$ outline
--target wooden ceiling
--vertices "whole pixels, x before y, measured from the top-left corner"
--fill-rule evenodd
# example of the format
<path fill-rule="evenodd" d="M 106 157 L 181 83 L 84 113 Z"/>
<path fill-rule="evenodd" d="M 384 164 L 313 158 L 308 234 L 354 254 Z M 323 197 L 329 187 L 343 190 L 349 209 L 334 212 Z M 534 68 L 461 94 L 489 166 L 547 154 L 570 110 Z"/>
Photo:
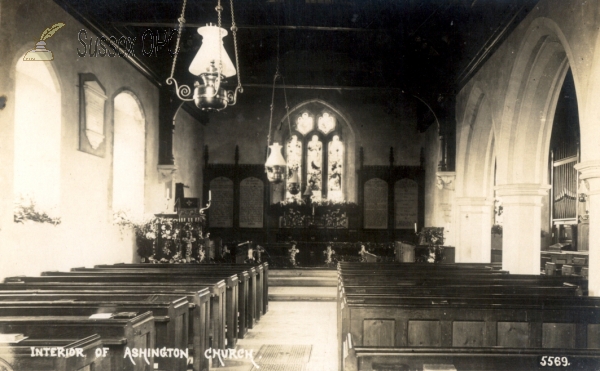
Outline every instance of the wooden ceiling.
<path fill-rule="evenodd" d="M 435 105 L 453 96 L 502 41 L 536 4 L 538 0 L 234 0 L 235 22 L 238 26 L 239 68 L 243 84 L 271 85 L 275 70 L 279 44 L 280 70 L 288 85 L 382 89 L 399 89 L 418 96 Z M 165 46 L 150 55 L 150 34 L 173 35 L 167 46 L 174 50 L 177 22 L 184 0 L 54 0 L 88 27 L 108 35 L 135 37 L 135 55 L 130 61 L 158 85 L 163 85 L 170 72 L 172 57 Z M 187 0 L 186 21 L 176 73 L 177 80 L 191 82 L 195 78 L 186 70 L 202 41 L 195 27 L 217 22 L 216 0 Z M 227 30 L 231 25 L 230 0 L 223 0 L 222 24 Z M 233 42 L 230 34 L 225 39 L 225 47 L 233 60 Z M 228 84 L 235 85 L 235 77 Z"/>

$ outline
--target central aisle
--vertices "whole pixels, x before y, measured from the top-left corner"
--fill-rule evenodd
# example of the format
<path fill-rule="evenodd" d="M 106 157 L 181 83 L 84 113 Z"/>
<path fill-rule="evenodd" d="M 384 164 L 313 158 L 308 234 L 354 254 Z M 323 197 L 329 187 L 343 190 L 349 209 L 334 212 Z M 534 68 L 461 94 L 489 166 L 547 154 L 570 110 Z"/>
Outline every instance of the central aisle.
<path fill-rule="evenodd" d="M 268 313 L 248 333 L 244 339 L 238 340 L 237 349 L 253 350 L 255 359 L 260 368 L 252 371 L 337 371 L 336 309 L 336 302 L 306 302 L 270 301 Z M 250 371 L 253 367 L 249 360 L 224 360 L 226 371 Z M 219 363 L 215 358 L 213 364 Z M 264 345 L 272 345 L 265 349 Z"/>

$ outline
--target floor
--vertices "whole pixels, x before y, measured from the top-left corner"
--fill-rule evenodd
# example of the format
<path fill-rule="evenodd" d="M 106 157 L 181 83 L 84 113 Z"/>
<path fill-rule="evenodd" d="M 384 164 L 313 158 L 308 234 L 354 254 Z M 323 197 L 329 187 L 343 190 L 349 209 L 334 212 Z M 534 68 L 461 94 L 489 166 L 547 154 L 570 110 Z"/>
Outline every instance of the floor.
<path fill-rule="evenodd" d="M 269 312 L 248 333 L 244 339 L 239 339 L 236 349 L 253 350 L 254 361 L 260 368 L 253 368 L 251 361 L 246 359 L 224 360 L 225 367 L 221 367 L 220 371 L 337 371 L 336 308 L 336 303 L 331 301 L 325 302 L 313 301 L 309 302 L 297 301 L 269 301 Z M 270 348 L 276 356 L 270 358 L 260 351 L 263 345 L 278 345 L 282 347 Z M 305 355 L 294 360 L 293 354 Z M 219 363 L 216 359 L 213 364 Z"/>

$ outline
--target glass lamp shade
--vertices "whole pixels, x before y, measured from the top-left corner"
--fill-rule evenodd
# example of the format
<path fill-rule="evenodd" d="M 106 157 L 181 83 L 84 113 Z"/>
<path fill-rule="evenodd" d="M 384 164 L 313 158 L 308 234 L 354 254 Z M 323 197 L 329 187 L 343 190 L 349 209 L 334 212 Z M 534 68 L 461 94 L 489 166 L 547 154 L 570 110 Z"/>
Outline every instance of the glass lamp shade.
<path fill-rule="evenodd" d="M 266 171 L 268 180 L 273 183 L 280 183 L 284 180 L 286 167 L 286 162 L 282 155 L 281 148 L 283 147 L 276 142 L 270 146 L 270 154 L 265 164 Z"/>
<path fill-rule="evenodd" d="M 189 68 L 189 72 L 198 76 L 206 74 L 217 74 L 219 66 L 219 61 L 221 61 L 221 74 L 225 77 L 230 77 L 236 75 L 236 69 L 224 48 L 222 38 L 228 34 L 226 30 L 213 25 L 208 25 L 203 27 L 198 28 L 197 32 L 203 37 L 202 44 L 198 52 L 194 58 Z"/>

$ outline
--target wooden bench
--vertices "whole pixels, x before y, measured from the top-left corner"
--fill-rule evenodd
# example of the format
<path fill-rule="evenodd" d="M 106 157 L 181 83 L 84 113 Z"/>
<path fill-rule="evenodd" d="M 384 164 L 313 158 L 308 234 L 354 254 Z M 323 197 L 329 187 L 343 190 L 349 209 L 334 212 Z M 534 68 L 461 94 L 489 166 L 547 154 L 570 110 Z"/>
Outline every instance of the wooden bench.
<path fill-rule="evenodd" d="M 155 324 L 155 343 L 157 348 L 188 349 L 189 303 L 185 296 L 174 300 L 161 302 L 111 301 L 107 300 L 97 301 L 78 301 L 73 299 L 67 300 L 63 299 L 50 301 L 46 300 L 38 301 L 0 301 L 0 316 L 88 316 L 99 313 L 142 312 L 152 311 Z M 185 371 L 187 367 L 187 358 L 157 358 L 156 363 L 159 370 Z"/>
<path fill-rule="evenodd" d="M 453 347 L 416 347 L 398 348 L 392 347 L 386 348 L 363 346 L 348 347 L 342 366 L 344 370 L 353 371 L 422 370 L 424 364 L 443 365 L 453 365 L 457 371 L 485 371 L 512 370 L 516 371 L 549 370 L 581 371 L 586 370 L 598 370 L 600 366 L 600 354 L 598 350 L 578 349 L 561 349 L 560 351 L 537 348 L 533 349 L 486 347 L 475 348 Z M 549 365 L 549 358 L 551 356 L 554 364 L 556 357 L 561 365 L 558 367 L 543 367 L 542 363 Z"/>
<path fill-rule="evenodd" d="M 150 284 L 132 283 L 120 283 L 116 284 L 97 282 L 86 283 L 76 282 L 44 282 L 32 283 L 22 282 L 0 284 L 0 297 L 14 297 L 20 292 L 30 294 L 41 295 L 45 292 L 58 294 L 65 298 L 78 295 L 112 295 L 114 299 L 121 298 L 127 300 L 144 297 L 148 300 L 156 300 L 163 295 L 185 295 L 191 304 L 190 308 L 192 313 L 190 317 L 189 336 L 193 345 L 193 368 L 197 371 L 207 371 L 210 366 L 210 361 L 203 356 L 205 349 L 212 347 L 211 340 L 218 347 L 218 341 L 224 339 L 225 324 L 220 307 L 225 291 L 225 282 L 221 280 L 207 288 L 198 289 L 198 285 L 166 284 L 154 283 Z"/>
<path fill-rule="evenodd" d="M 103 266 L 100 268 L 73 268 L 71 272 L 104 272 L 129 273 L 144 272 L 150 274 L 191 275 L 206 276 L 206 275 L 213 276 L 226 273 L 231 274 L 237 274 L 239 286 L 238 285 L 237 310 L 239 313 L 237 327 L 238 328 L 237 337 L 242 339 L 257 319 L 255 310 L 257 297 L 256 286 L 256 280 L 257 272 L 254 267 L 234 267 L 234 268 L 211 265 L 206 268 L 198 268 L 204 265 L 179 265 L 173 264 L 157 266 L 160 264 L 120 264 L 113 266 Z M 228 300 L 227 305 L 232 306 L 235 304 Z M 233 313 L 235 308 L 229 308 Z"/>
<path fill-rule="evenodd" d="M 195 270 L 208 269 L 212 268 L 217 269 L 222 269 L 222 267 L 228 267 L 237 268 L 242 267 L 245 269 L 254 268 L 257 274 L 257 285 L 256 292 L 258 293 L 262 292 L 262 303 L 261 310 L 263 315 L 267 313 L 268 309 L 268 264 L 266 261 L 261 263 L 247 264 L 231 264 L 227 263 L 209 264 L 128 264 L 122 263 L 111 265 L 96 265 L 95 268 L 110 269 L 117 269 L 123 267 L 141 267 L 164 268 L 189 269 Z M 256 306 L 259 307 L 258 301 Z"/>
<path fill-rule="evenodd" d="M 582 354 L 584 364 L 593 352 L 586 348 L 600 348 L 600 299 L 578 297 L 573 285 L 565 290 L 561 287 L 563 280 L 549 279 L 541 285 L 536 284 L 548 277 L 478 274 L 464 270 L 426 268 L 422 271 L 410 269 L 394 271 L 364 270 L 360 276 L 357 269 L 347 276 L 345 268 L 341 267 L 339 298 L 338 338 L 342 343 L 340 349 L 340 365 L 345 364 L 349 370 L 357 369 L 366 370 L 376 369 L 372 364 L 395 357 L 394 362 L 398 369 L 398 360 L 404 361 L 404 366 L 419 370 L 427 359 L 442 363 L 449 360 L 465 358 L 459 369 L 477 369 L 477 362 L 495 356 L 489 352 L 501 346 L 499 359 L 516 355 L 504 348 L 524 348 L 540 355 L 549 349 L 575 349 Z M 555 288 L 569 296 L 513 295 L 515 291 L 546 292 Z M 490 283 L 494 284 L 493 290 L 500 295 L 475 296 L 477 288 L 483 291 Z M 353 355 L 349 350 L 349 338 L 354 341 L 355 358 L 346 363 L 344 356 Z M 434 296 L 426 298 L 418 296 L 419 289 Z M 587 288 L 587 282 L 577 280 L 574 282 Z M 467 356 L 478 352 L 482 353 L 477 356 Z M 458 348 L 469 348 L 466 353 Z M 371 287 L 379 292 L 370 293 Z"/>
<path fill-rule="evenodd" d="M 226 327 L 226 343 L 228 347 L 234 348 L 237 340 L 238 328 L 238 279 L 236 274 L 226 273 L 185 272 L 183 273 L 174 272 L 154 273 L 152 271 L 140 270 L 135 270 L 123 272 L 116 270 L 92 270 L 88 271 L 64 272 L 43 272 L 41 277 L 23 277 L 24 280 L 32 281 L 57 280 L 94 282 L 98 281 L 123 282 L 156 282 L 193 284 L 212 279 L 224 279 L 226 283 L 226 296 L 220 308 L 222 315 L 225 319 Z M 226 345 L 224 340 L 219 338 L 219 344 L 223 347 Z M 7 282 L 13 278 L 7 278 Z"/>
<path fill-rule="evenodd" d="M 136 366 L 129 359 L 125 359 L 126 347 L 130 349 L 155 349 L 155 342 L 154 319 L 150 311 L 128 319 L 91 319 L 87 316 L 0 316 L 0 333 L 21 333 L 34 338 L 65 339 L 78 339 L 95 334 L 100 335 L 103 345 L 109 348 L 111 370 L 136 371 L 153 371 L 153 355 L 148 356 L 149 365 L 142 359 L 135 359 Z"/>
<path fill-rule="evenodd" d="M 361 285 L 347 286 L 342 286 L 342 292 L 347 298 L 355 295 L 372 297 L 391 296 L 422 297 L 445 296 L 492 297 L 513 296 L 558 297 L 571 296 L 581 296 L 581 293 L 576 286 L 525 286 L 503 285 L 486 286 L 484 291 L 481 286 L 464 285 L 437 287 L 392 287 L 383 285 L 366 287 Z"/>
<path fill-rule="evenodd" d="M 99 335 L 95 334 L 75 341 L 63 339 L 28 338 L 16 343 L 0 343 L 0 370 L 6 370 L 23 371 L 27 370 L 46 371 L 70 371 L 93 370 L 110 370 L 110 358 L 96 355 L 96 349 L 103 348 L 103 344 Z M 75 357 L 32 357 L 32 352 L 31 347 L 38 348 L 54 348 L 56 353 L 62 348 L 61 354 L 77 354 L 75 349 L 80 349 L 80 353 L 83 357 L 79 356 Z"/>

